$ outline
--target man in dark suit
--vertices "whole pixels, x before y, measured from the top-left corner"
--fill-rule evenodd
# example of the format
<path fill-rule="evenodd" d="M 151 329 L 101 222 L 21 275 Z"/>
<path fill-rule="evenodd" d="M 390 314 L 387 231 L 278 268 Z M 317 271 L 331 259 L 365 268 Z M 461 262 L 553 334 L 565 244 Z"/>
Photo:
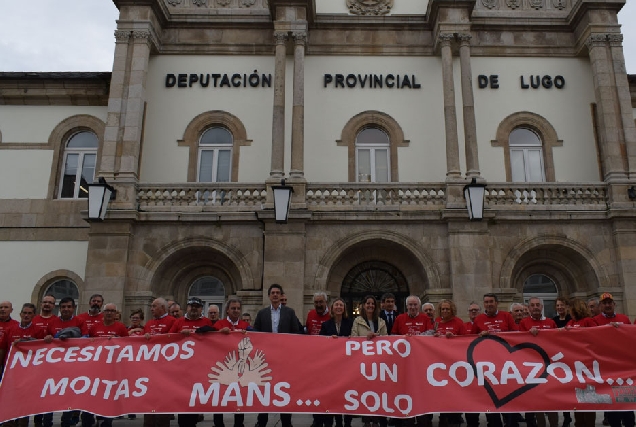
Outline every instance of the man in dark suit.
<path fill-rule="evenodd" d="M 381 298 L 381 303 L 382 309 L 379 315 L 385 322 L 387 326 L 387 330 L 390 335 L 395 320 L 399 314 L 399 312 L 395 310 L 395 298 L 394 294 L 390 293 L 384 293 Z"/>
<path fill-rule="evenodd" d="M 281 304 L 280 298 L 283 293 L 282 287 L 278 284 L 272 284 L 268 289 L 268 296 L 271 303 L 270 307 L 263 308 L 257 313 L 253 327 L 255 331 L 275 333 L 299 333 L 299 321 L 293 309 Z M 268 414 L 258 414 L 256 427 L 266 427 L 268 420 Z M 280 414 L 282 427 L 292 427 L 291 422 L 291 414 Z"/>

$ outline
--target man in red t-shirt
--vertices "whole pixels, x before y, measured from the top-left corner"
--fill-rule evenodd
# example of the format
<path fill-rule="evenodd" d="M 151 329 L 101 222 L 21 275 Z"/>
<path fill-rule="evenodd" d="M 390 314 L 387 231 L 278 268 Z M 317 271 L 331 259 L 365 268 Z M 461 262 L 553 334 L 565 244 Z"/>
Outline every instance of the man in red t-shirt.
<path fill-rule="evenodd" d="M 421 302 L 420 298 L 414 295 L 409 295 L 406 300 L 407 312 L 397 316 L 393 325 L 391 333 L 393 335 L 421 335 L 428 331 L 433 329 L 433 324 L 431 319 L 427 314 L 420 312 Z"/>
<path fill-rule="evenodd" d="M 8 301 L 0 302 L 0 340 L 4 332 L 10 328 L 18 323 L 17 321 L 11 318 L 11 314 L 13 310 L 12 303 Z"/>
<path fill-rule="evenodd" d="M 151 313 L 153 317 L 144 325 L 144 334 L 146 339 L 150 339 L 153 335 L 165 334 L 169 332 L 176 319 L 168 315 L 168 306 L 167 301 L 163 298 L 156 298 L 151 305 Z M 143 426 L 146 427 L 170 427 L 171 414 L 145 414 Z"/>
<path fill-rule="evenodd" d="M 103 318 L 103 314 L 101 311 L 103 304 L 103 296 L 99 294 L 95 294 L 90 297 L 89 302 L 90 308 L 88 312 L 82 313 L 77 315 L 85 324 L 88 331 L 96 324 L 102 322 Z"/>
<path fill-rule="evenodd" d="M 54 317 L 53 311 L 55 307 L 56 298 L 52 295 L 47 295 L 42 298 L 41 303 L 40 310 L 40 314 L 35 316 L 33 320 L 33 324 L 40 328 L 45 332 L 47 331 L 49 323 Z"/>
<path fill-rule="evenodd" d="M 207 318 L 202 316 L 203 308 L 203 304 L 202 300 L 196 297 L 192 297 L 188 300 L 187 307 L 187 311 L 185 315 L 175 320 L 168 333 L 180 333 L 186 335 L 193 333 L 199 328 L 205 326 L 213 327 L 212 322 Z"/>
<path fill-rule="evenodd" d="M 469 321 L 465 323 L 466 334 L 473 334 L 473 326 L 475 318 L 480 314 L 481 314 L 481 308 L 477 303 L 473 301 L 469 305 L 468 309 Z"/>
<path fill-rule="evenodd" d="M 483 298 L 484 312 L 475 318 L 472 331 L 473 334 L 477 334 L 483 337 L 490 334 L 496 334 L 501 332 L 514 331 L 519 330 L 510 312 L 498 311 L 498 298 L 496 294 L 492 293 L 486 293 Z M 500 413 L 486 413 L 487 422 L 489 427 L 503 427 Z"/>
<path fill-rule="evenodd" d="M 128 330 L 124 324 L 115 320 L 115 318 L 117 311 L 117 307 L 114 303 L 109 303 L 104 306 L 102 322 L 95 323 L 89 331 L 89 337 L 126 337 L 129 335 Z"/>
<path fill-rule="evenodd" d="M 326 293 L 322 292 L 315 293 L 313 298 L 314 304 L 314 309 L 308 312 L 305 329 L 308 335 L 320 335 L 320 332 L 322 324 L 331 318 L 328 307 Z"/>
<path fill-rule="evenodd" d="M 241 313 L 242 307 L 242 301 L 236 297 L 229 298 L 226 304 L 226 310 L 227 318 L 219 320 L 214 324 L 214 329 L 215 329 L 221 332 L 228 333 L 232 331 L 244 331 L 253 330 L 249 322 L 243 320 Z M 215 425 L 219 426 L 215 422 Z"/>
<path fill-rule="evenodd" d="M 53 338 L 58 338 L 61 331 L 68 328 L 78 328 L 80 332 L 81 336 L 88 336 L 88 330 L 85 324 L 78 316 L 74 316 L 74 314 L 76 307 L 74 299 L 71 297 L 65 297 L 60 300 L 59 310 L 60 308 L 60 316 L 54 316 L 49 322 L 45 339 L 47 343 L 51 342 Z"/>
<path fill-rule="evenodd" d="M 20 315 L 21 321 L 14 324 L 9 329 L 5 331 L 0 342 L 0 353 L 8 354 L 9 350 L 14 342 L 19 341 L 43 339 L 45 333 L 42 329 L 35 326 L 32 321 L 35 316 L 35 305 L 30 303 L 25 303 L 22 308 Z"/>

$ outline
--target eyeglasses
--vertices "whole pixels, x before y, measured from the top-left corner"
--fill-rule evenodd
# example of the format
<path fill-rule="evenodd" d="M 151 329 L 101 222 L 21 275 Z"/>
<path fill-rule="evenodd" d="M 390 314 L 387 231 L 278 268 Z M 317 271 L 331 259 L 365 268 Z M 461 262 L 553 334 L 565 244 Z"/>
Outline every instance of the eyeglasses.
<path fill-rule="evenodd" d="M 105 312 L 112 312 L 114 313 L 118 311 L 116 310 L 111 309 L 102 310 Z"/>
<path fill-rule="evenodd" d="M 470 309 L 467 311 L 472 312 L 478 312 L 481 310 L 477 309 Z"/>

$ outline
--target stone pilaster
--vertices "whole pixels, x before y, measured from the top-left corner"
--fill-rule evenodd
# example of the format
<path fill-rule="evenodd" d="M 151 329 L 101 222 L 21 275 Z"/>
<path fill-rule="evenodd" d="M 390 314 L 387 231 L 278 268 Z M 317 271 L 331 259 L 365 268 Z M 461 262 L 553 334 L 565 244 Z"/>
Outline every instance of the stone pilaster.
<path fill-rule="evenodd" d="M 458 34 L 460 45 L 459 49 L 461 72 L 461 80 L 463 111 L 463 119 L 465 143 L 466 169 L 466 175 L 469 177 L 476 177 L 480 175 L 476 126 L 472 80 L 470 41 L 472 36 L 469 34 Z"/>
<path fill-rule="evenodd" d="M 612 283 L 612 286 L 620 287 L 623 291 L 622 311 L 618 306 L 618 311 L 631 316 L 636 315 L 636 225 L 632 219 L 617 220 L 613 222 L 612 227 L 614 242 L 616 249 L 616 263 L 617 283 Z"/>
<path fill-rule="evenodd" d="M 626 72 L 625 61 L 622 44 L 623 40 L 623 34 L 608 34 L 608 38 L 610 49 L 610 53 L 619 108 L 620 120 L 622 127 L 622 132 L 626 147 L 629 178 L 636 178 L 636 127 L 634 123 L 629 85 Z"/>
<path fill-rule="evenodd" d="M 271 167 L 270 176 L 274 178 L 279 178 L 284 176 L 284 150 L 285 128 L 285 80 L 286 58 L 286 42 L 288 38 L 288 32 L 284 31 L 277 31 L 274 33 L 275 45 L 275 66 L 274 89 L 273 111 Z"/>
<path fill-rule="evenodd" d="M 601 158 L 604 174 L 604 180 L 609 181 L 627 179 L 626 166 L 626 160 L 621 153 L 625 143 L 621 142 L 622 126 L 619 113 L 616 111 L 617 103 L 613 69 L 610 59 L 611 55 L 608 44 L 606 34 L 593 34 L 586 40 L 593 72 L 593 76 L 598 115 Z"/>
<path fill-rule="evenodd" d="M 304 222 L 290 222 L 286 224 L 277 224 L 273 222 L 265 222 L 264 243 L 263 295 L 263 304 L 269 304 L 267 293 L 267 288 L 274 283 L 280 284 L 288 297 L 288 305 L 299 310 L 303 307 L 304 283 L 305 249 L 306 234 Z"/>
<path fill-rule="evenodd" d="M 459 178 L 461 175 L 459 157 L 459 150 L 457 128 L 457 121 L 455 99 L 453 68 L 453 59 L 452 55 L 451 44 L 454 39 L 454 35 L 449 33 L 443 33 L 439 35 L 439 43 L 441 48 L 442 64 L 443 92 L 444 107 L 445 127 L 447 170 L 447 179 Z"/>
<path fill-rule="evenodd" d="M 294 52 L 293 102 L 292 121 L 291 160 L 291 165 L 290 176 L 297 178 L 304 178 L 304 68 L 305 46 L 307 39 L 307 32 L 302 31 L 292 33 L 295 45 Z"/>

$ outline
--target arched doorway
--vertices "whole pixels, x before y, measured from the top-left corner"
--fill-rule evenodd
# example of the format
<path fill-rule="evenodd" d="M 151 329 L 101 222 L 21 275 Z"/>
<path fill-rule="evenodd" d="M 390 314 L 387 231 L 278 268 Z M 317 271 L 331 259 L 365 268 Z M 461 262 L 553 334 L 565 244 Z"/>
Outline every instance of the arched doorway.
<path fill-rule="evenodd" d="M 346 302 L 349 315 L 355 315 L 359 314 L 358 305 L 363 297 L 367 295 L 374 295 L 379 302 L 381 297 L 384 293 L 390 292 L 394 294 L 396 298 L 396 304 L 400 312 L 404 311 L 405 300 L 409 293 L 409 287 L 406 279 L 400 270 L 388 262 L 374 260 L 360 263 L 351 268 L 345 276 L 342 283 L 341 296 Z"/>
<path fill-rule="evenodd" d="M 68 279 L 60 279 L 50 284 L 46 289 L 43 294 L 43 296 L 50 295 L 54 296 L 56 300 L 56 304 L 53 313 L 58 316 L 59 312 L 59 302 L 62 298 L 67 297 L 71 297 L 74 299 L 76 307 L 78 306 L 79 302 L 79 290 L 77 285 L 72 281 Z"/>
<path fill-rule="evenodd" d="M 523 295 L 524 303 L 527 304 L 530 297 L 537 297 L 543 299 L 544 309 L 544 317 L 551 318 L 556 315 L 556 310 L 555 305 L 558 294 L 558 289 L 554 280 L 544 274 L 532 274 L 524 281 L 523 290 Z"/>
<path fill-rule="evenodd" d="M 224 285 L 222 281 L 216 277 L 212 276 L 204 276 L 196 279 L 189 288 L 188 294 L 188 298 L 193 297 L 199 297 L 204 303 L 203 312 L 205 316 L 207 316 L 208 310 L 211 305 L 217 305 L 221 314 L 220 317 L 224 318 L 223 313 L 225 297 L 226 294 Z"/>

